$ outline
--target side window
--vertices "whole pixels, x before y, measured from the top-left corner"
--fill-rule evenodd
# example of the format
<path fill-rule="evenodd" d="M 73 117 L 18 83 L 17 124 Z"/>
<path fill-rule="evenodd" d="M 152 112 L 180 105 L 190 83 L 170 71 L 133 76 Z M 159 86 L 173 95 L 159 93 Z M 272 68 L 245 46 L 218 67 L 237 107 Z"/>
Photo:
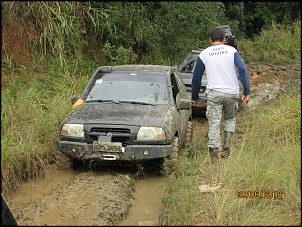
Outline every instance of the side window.
<path fill-rule="evenodd" d="M 173 96 L 174 101 L 176 102 L 176 96 L 179 92 L 179 89 L 177 81 L 174 73 L 172 74 L 170 75 L 172 76 L 170 76 L 172 88 Z"/>

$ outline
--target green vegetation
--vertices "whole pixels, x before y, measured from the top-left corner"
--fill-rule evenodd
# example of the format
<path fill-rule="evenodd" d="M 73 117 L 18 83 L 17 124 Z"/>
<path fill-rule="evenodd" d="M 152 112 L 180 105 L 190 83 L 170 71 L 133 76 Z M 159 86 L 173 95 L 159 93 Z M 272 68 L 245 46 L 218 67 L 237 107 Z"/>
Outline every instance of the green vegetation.
<path fill-rule="evenodd" d="M 80 93 L 87 82 L 88 78 L 83 72 L 75 71 L 74 76 L 70 76 L 70 72 L 63 72 L 57 69 L 45 71 L 40 70 L 37 74 L 35 70 L 19 69 L 12 69 L 2 68 L 2 76 L 14 75 L 16 78 L 12 80 L 8 89 L 3 89 L 1 93 L 1 159 L 2 181 L 2 190 L 10 190 L 17 187 L 16 182 L 43 175 L 43 169 L 48 167 L 48 165 L 56 161 L 56 144 L 58 133 L 58 128 L 61 121 L 71 109 L 70 98 L 74 93 Z"/>
<path fill-rule="evenodd" d="M 208 33 L 214 27 L 221 24 L 229 24 L 234 27 L 234 34 L 238 34 L 238 48 L 246 63 L 288 65 L 301 63 L 301 25 L 299 15 L 293 23 L 289 18 L 290 10 L 286 6 L 293 3 L 284 3 L 284 11 L 280 10 L 280 15 L 273 15 L 264 9 L 279 8 L 273 3 L 239 3 L 236 10 L 219 2 L 127 2 L 1 2 L 3 34 L 1 77 L 1 177 L 2 194 L 18 188 L 18 182 L 43 175 L 43 170 L 53 163 L 57 161 L 57 142 L 59 125 L 71 108 L 70 99 L 72 95 L 80 93 L 95 70 L 101 65 L 138 63 L 178 65 L 191 48 L 203 43 L 208 43 Z M 300 143 L 301 121 L 301 101 L 296 94 L 289 93 L 253 112 L 242 112 L 238 118 L 238 123 L 245 133 L 236 135 L 241 143 L 236 143 L 229 161 L 214 166 L 209 161 L 206 150 L 206 139 L 194 142 L 191 149 L 195 152 L 194 158 L 186 156 L 179 164 L 179 170 L 168 177 L 170 188 L 164 202 L 167 225 L 188 225 L 200 223 L 219 225 L 300 225 L 301 177 L 301 150 Z M 251 28 L 251 18 L 256 18 L 255 14 L 243 19 L 244 12 L 250 4 L 257 4 L 257 10 L 265 11 L 260 20 L 264 26 L 258 29 L 262 31 L 250 37 L 241 32 L 244 20 L 247 24 L 245 28 Z M 283 199 L 236 199 L 236 190 L 257 190 L 282 190 Z M 197 189 L 200 184 L 212 184 L 217 181 L 223 183 L 223 191 L 202 195 Z M 223 11 L 237 17 L 228 19 Z M 276 18 L 285 18 L 287 22 L 280 21 Z M 299 79 L 301 75 L 295 75 L 295 79 Z M 231 14 L 232 10 L 240 14 Z M 264 21 L 264 15 L 269 15 Z M 249 14 L 255 13 L 252 9 Z"/>
<path fill-rule="evenodd" d="M 261 33 L 264 28 L 271 27 L 271 22 L 292 28 L 294 21 L 300 21 L 300 2 L 227 2 L 193 1 L 188 3 L 184 1 L 134 2 L 126 2 L 116 1 L 108 2 L 72 1 L 68 2 L 50 1 L 27 1 L 19 2 L 1 1 L 3 36 L 3 62 L 10 65 L 23 65 L 30 66 L 32 61 L 39 65 L 48 55 L 58 59 L 61 67 L 66 67 L 68 59 L 74 59 L 75 63 L 83 64 L 89 60 L 99 65 L 110 64 L 138 63 L 147 64 L 163 64 L 172 65 L 179 64 L 190 49 L 208 45 L 210 31 L 216 26 L 224 24 L 230 24 L 233 32 L 239 40 L 245 38 L 254 41 Z M 277 41 L 279 34 L 275 36 L 268 35 L 263 45 Z M 286 46 L 277 49 L 284 52 L 297 50 L 295 46 Z"/>
<path fill-rule="evenodd" d="M 263 64 L 268 64 L 285 65 L 296 64 L 301 62 L 301 21 L 297 21 L 290 26 L 286 25 L 282 25 L 273 23 L 269 27 L 262 30 L 261 34 L 254 39 L 254 41 L 248 40 L 242 40 L 238 42 L 239 50 L 244 58 L 246 63 L 251 63 L 260 62 Z"/>

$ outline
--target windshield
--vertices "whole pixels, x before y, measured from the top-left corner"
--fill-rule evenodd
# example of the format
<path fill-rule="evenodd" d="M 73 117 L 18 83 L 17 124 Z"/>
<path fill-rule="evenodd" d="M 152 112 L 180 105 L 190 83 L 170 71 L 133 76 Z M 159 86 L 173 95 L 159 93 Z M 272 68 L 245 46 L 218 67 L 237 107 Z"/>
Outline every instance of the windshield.
<path fill-rule="evenodd" d="M 125 79 L 117 78 L 112 75 L 105 77 L 105 76 L 95 82 L 95 84 L 88 95 L 86 102 L 92 102 L 111 101 L 120 103 L 123 102 L 133 102 L 151 104 L 167 104 L 168 102 L 167 85 L 166 81 L 152 80 L 144 80 L 138 79 L 141 77 L 131 77 L 130 79 L 124 75 L 120 75 Z M 165 79 L 165 77 L 162 78 Z"/>
<path fill-rule="evenodd" d="M 195 55 L 191 54 L 190 55 L 186 57 L 186 58 L 182 63 L 179 68 L 179 71 L 182 72 L 188 72 L 193 73 L 195 68 L 196 60 L 197 62 L 198 55 L 194 54 Z"/>
<path fill-rule="evenodd" d="M 223 30 L 226 36 L 232 35 L 231 28 L 228 26 L 219 26 L 221 27 L 217 27 Z"/>

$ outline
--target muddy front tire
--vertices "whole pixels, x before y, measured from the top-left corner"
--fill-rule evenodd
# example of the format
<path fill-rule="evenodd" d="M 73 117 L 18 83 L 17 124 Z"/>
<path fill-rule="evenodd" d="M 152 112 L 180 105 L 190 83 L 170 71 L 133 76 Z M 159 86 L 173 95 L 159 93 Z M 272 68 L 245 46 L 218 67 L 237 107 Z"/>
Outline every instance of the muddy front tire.
<path fill-rule="evenodd" d="M 176 165 L 179 157 L 181 153 L 180 144 L 179 138 L 175 136 L 173 142 L 172 146 L 172 150 L 171 155 L 165 158 L 164 159 L 161 170 L 161 174 L 164 175 L 168 175 L 172 172 L 175 171 Z"/>
<path fill-rule="evenodd" d="M 192 131 L 192 121 L 190 121 L 189 120 L 187 129 L 186 140 L 184 146 L 186 148 L 190 147 L 192 143 L 193 132 Z"/>

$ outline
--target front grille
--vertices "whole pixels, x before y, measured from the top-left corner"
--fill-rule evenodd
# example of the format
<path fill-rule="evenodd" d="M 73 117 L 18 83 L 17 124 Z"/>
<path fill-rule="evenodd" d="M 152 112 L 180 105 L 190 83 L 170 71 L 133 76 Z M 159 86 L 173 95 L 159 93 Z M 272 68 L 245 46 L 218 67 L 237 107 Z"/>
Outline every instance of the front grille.
<path fill-rule="evenodd" d="M 130 142 L 134 140 L 134 135 L 131 136 L 130 129 L 124 128 L 91 128 L 90 132 L 88 133 L 86 133 L 86 138 L 91 142 L 98 140 L 98 136 L 107 136 L 108 133 L 112 133 L 111 142 L 121 142 L 123 146 L 125 146 L 132 143 Z"/>
<path fill-rule="evenodd" d="M 111 132 L 111 133 L 115 132 L 120 133 L 130 133 L 130 129 L 118 128 L 91 128 L 91 132 L 107 133 Z"/>

